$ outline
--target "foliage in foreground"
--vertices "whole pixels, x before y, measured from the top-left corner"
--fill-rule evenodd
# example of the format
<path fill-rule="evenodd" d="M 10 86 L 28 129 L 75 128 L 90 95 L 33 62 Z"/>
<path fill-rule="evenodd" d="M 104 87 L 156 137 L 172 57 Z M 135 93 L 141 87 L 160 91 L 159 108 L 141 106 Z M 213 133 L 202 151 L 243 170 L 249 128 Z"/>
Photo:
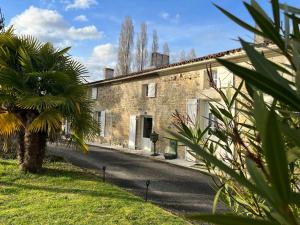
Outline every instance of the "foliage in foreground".
<path fill-rule="evenodd" d="M 300 123 L 299 119 L 300 105 L 300 45 L 299 18 L 300 10 L 292 6 L 282 5 L 276 0 L 272 0 L 273 18 L 269 17 L 255 0 L 252 4 L 244 3 L 248 11 L 260 29 L 254 27 L 239 19 L 222 8 L 217 7 L 227 16 L 246 29 L 269 40 L 262 45 L 270 51 L 276 51 L 286 58 L 287 64 L 276 64 L 265 57 L 261 50 L 260 46 L 256 46 L 240 39 L 241 44 L 250 61 L 251 66 L 246 67 L 221 59 L 217 61 L 243 80 L 238 87 L 234 87 L 223 90 L 215 88 L 223 101 L 210 105 L 213 115 L 217 118 L 217 122 L 214 126 L 204 130 L 189 127 L 185 120 L 177 114 L 175 125 L 180 134 L 173 134 L 194 152 L 195 156 L 203 162 L 209 173 L 216 181 L 219 187 L 214 204 L 214 210 L 219 197 L 232 209 L 232 214 L 196 215 L 190 217 L 218 224 L 238 225 L 255 224 L 284 224 L 293 225 L 300 224 L 299 216 L 300 212 L 299 162 L 300 154 Z M 281 24 L 282 14 L 284 18 L 284 28 Z M 212 75 L 208 69 L 209 76 L 212 82 Z M 289 29 L 291 24 L 294 29 Z"/>
<path fill-rule="evenodd" d="M 42 43 L 35 39 L 29 36 L 19 36 L 15 35 L 12 28 L 0 33 L 0 136 L 7 139 L 13 135 L 15 135 L 19 145 L 18 151 L 18 155 L 21 167 L 25 171 L 36 172 L 41 169 L 45 153 L 46 139 L 54 137 L 61 132 L 62 123 L 66 120 L 69 122 L 72 133 L 72 140 L 87 151 L 87 145 L 82 141 L 96 130 L 96 125 L 91 116 L 91 102 L 88 97 L 84 83 L 84 74 L 87 72 L 84 66 L 72 59 L 68 53 L 70 48 L 57 49 L 50 43 Z"/>
<path fill-rule="evenodd" d="M 17 161 L 13 160 L 0 160 L 0 224 L 4 225 L 11 224 L 85 224 L 90 225 L 95 224 L 159 224 L 188 224 L 187 222 L 173 215 L 150 203 L 145 203 L 143 199 L 132 195 L 121 189 L 110 184 L 101 182 L 101 179 L 90 172 L 78 168 L 62 162 L 50 163 L 46 163 L 43 171 L 39 174 L 28 174 L 21 173 L 16 169 Z"/>

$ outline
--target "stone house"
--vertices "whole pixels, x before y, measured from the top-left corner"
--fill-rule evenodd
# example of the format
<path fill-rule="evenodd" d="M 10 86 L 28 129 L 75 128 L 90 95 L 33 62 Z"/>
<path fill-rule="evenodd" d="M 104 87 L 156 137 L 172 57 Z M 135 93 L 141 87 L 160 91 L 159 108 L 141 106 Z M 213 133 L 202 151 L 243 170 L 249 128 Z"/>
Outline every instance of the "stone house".
<path fill-rule="evenodd" d="M 95 142 L 112 145 L 117 145 L 126 148 L 141 150 L 151 151 L 152 148 L 150 138 L 151 131 L 156 131 L 159 135 L 159 139 L 156 146 L 158 151 L 162 153 L 169 151 L 170 146 L 169 131 L 173 129 L 172 124 L 172 115 L 176 110 L 181 113 L 186 114 L 194 121 L 198 121 L 203 128 L 207 126 L 210 116 L 209 101 L 219 101 L 220 97 L 210 85 L 206 70 L 207 66 L 211 66 L 213 73 L 213 77 L 218 86 L 222 88 L 227 88 L 230 86 L 237 86 L 240 80 L 216 61 L 219 57 L 229 60 L 233 62 L 249 66 L 248 60 L 242 48 L 238 48 L 194 59 L 172 64 L 168 64 L 168 58 L 158 53 L 155 54 L 153 58 L 155 67 L 143 71 L 115 77 L 113 75 L 113 70 L 109 69 L 104 69 L 104 75 L 105 79 L 93 82 L 87 84 L 89 88 L 89 94 L 94 101 L 94 115 L 101 125 L 101 132 Z M 271 50 L 271 45 L 266 43 L 257 48 L 263 51 L 266 57 L 271 58 L 275 62 L 284 62 L 283 57 Z M 178 146 L 178 157 L 184 159 L 193 160 L 193 158 L 189 153 L 184 146 Z"/>

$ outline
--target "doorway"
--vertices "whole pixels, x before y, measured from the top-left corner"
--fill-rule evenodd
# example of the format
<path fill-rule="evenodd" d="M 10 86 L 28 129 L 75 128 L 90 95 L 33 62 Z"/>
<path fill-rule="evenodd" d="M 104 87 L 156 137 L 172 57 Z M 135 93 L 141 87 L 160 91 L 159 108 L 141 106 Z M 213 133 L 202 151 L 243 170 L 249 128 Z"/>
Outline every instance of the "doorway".
<path fill-rule="evenodd" d="M 151 143 L 150 136 L 152 132 L 153 126 L 153 118 L 150 116 L 142 116 L 142 149 L 144 150 L 151 151 Z"/>

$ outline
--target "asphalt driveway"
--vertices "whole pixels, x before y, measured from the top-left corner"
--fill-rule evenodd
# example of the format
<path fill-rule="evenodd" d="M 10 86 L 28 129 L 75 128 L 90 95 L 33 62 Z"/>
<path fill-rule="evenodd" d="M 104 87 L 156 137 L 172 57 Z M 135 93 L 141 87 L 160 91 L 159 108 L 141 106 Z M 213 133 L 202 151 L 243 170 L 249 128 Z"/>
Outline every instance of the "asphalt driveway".
<path fill-rule="evenodd" d="M 211 212 L 215 193 L 209 184 L 211 179 L 197 171 L 180 167 L 157 161 L 144 157 L 136 155 L 123 153 L 115 150 L 106 149 L 98 147 L 90 147 L 89 154 L 84 154 L 80 152 L 69 149 L 65 149 L 61 147 L 49 147 L 50 154 L 64 157 L 68 161 L 75 165 L 85 168 L 97 170 L 102 173 L 102 167 L 106 165 L 106 177 L 107 181 L 115 184 L 137 195 L 145 197 L 146 180 L 150 180 L 149 193 L 148 199 L 152 202 L 172 211 L 181 213 L 202 212 Z"/>

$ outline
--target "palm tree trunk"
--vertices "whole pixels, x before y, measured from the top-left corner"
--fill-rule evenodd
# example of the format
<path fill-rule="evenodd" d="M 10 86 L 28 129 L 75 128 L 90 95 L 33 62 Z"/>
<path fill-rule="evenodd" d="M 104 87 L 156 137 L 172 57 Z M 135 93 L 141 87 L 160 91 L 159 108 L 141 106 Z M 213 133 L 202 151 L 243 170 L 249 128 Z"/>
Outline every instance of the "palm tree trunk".
<path fill-rule="evenodd" d="M 26 172 L 29 172 L 34 173 L 39 172 L 42 168 L 43 160 L 45 155 L 46 143 L 46 138 L 47 134 L 44 132 L 33 132 L 28 129 L 29 124 L 33 121 L 36 116 L 36 114 L 35 113 L 31 113 L 27 115 L 27 119 L 25 128 L 24 133 L 24 150 L 23 161 L 21 165 L 21 169 Z"/>
<path fill-rule="evenodd" d="M 23 171 L 27 172 L 31 172 L 34 173 L 38 172 L 38 167 L 37 162 L 39 151 L 39 136 L 35 133 L 33 133 L 25 129 L 24 143 L 25 151 L 23 163 L 21 167 Z"/>

